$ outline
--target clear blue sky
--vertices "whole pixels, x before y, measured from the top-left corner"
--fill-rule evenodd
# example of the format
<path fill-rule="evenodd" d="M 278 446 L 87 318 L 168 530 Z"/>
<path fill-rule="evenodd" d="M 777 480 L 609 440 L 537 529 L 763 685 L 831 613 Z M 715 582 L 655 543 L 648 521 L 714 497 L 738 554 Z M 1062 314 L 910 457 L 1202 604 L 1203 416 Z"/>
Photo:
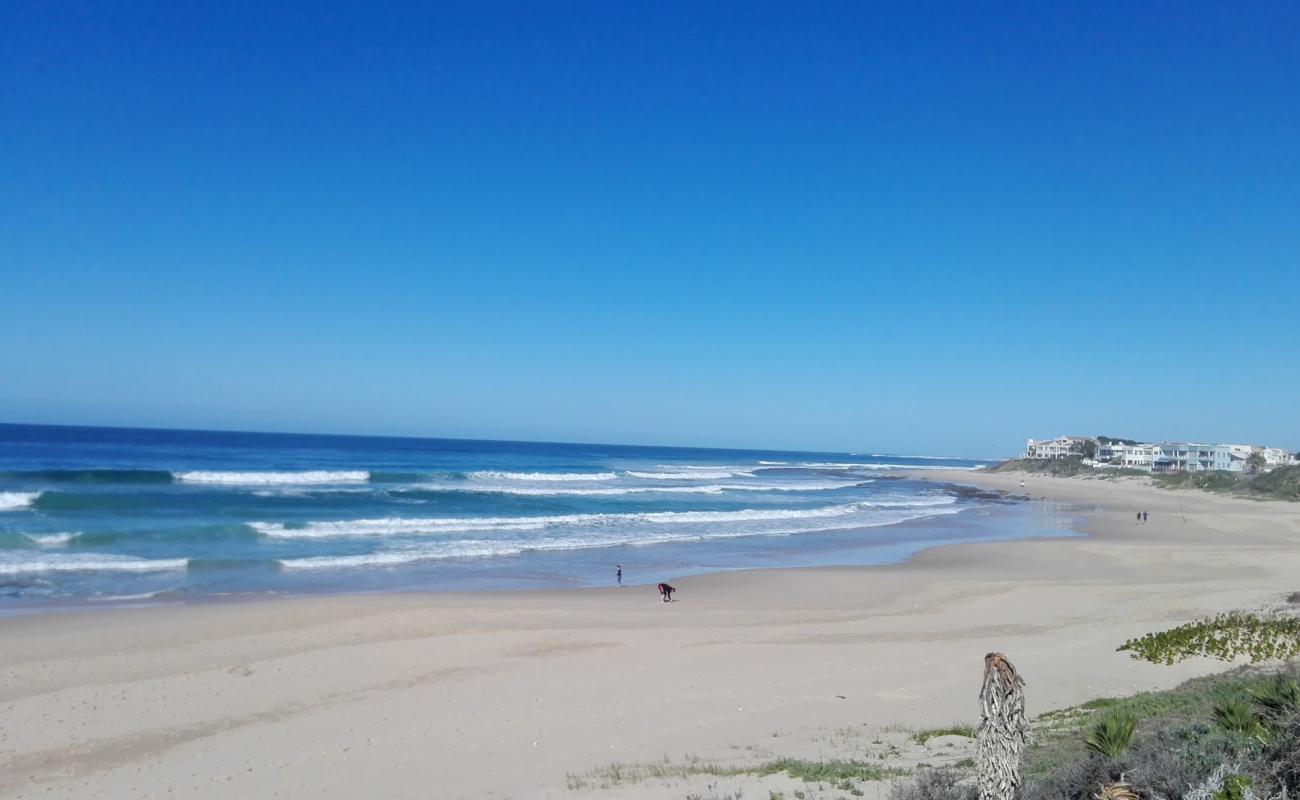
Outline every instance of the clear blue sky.
<path fill-rule="evenodd" d="M 1300 11 L 1296 2 L 932 4 L 470 3 L 460 4 L 76 3 L 18 0 L 0 6 L 0 420 L 8 421 L 1002 455 L 1018 450 L 1024 437 L 1082 433 L 1300 445 Z"/>

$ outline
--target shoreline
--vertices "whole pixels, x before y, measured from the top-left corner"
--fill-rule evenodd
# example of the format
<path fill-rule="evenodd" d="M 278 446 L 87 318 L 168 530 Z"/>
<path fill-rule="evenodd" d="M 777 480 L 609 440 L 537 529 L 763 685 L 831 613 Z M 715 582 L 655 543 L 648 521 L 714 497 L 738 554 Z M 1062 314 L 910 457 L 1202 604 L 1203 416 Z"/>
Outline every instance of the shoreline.
<path fill-rule="evenodd" d="M 768 565 L 729 567 L 708 564 L 684 571 L 671 569 L 648 580 L 625 579 L 627 587 L 652 586 L 660 580 L 676 581 L 720 574 L 790 569 L 851 568 L 893 565 L 909 561 L 925 550 L 953 545 L 943 533 L 951 530 L 956 538 L 969 537 L 973 543 L 1041 538 L 1038 532 L 1026 532 L 1024 514 L 1010 510 L 1025 504 L 1025 499 L 1008 499 L 1005 491 L 1001 500 L 985 498 L 987 505 L 967 507 L 953 513 L 940 513 L 880 525 L 786 535 L 798 543 L 800 538 L 820 535 L 834 538 L 855 536 L 863 540 L 877 532 L 918 530 L 932 535 L 914 547 L 909 540 L 874 543 L 862 540 L 830 549 L 800 552 L 798 546 L 785 555 L 789 563 L 775 562 Z M 303 590 L 258 590 L 205 593 L 165 589 L 143 595 L 67 597 L 0 605 L 0 619 L 134 608 L 189 607 L 249 602 L 276 602 L 295 599 L 384 595 L 462 595 L 470 597 L 485 593 L 529 593 L 553 591 L 577 591 L 607 588 L 591 584 L 573 585 L 458 588 L 413 587 L 400 581 L 391 588 L 374 588 Z M 999 522 L 1016 530 L 1005 537 L 981 535 L 972 518 L 993 513 L 1007 517 Z M 953 470 L 933 470 L 934 482 L 954 489 L 971 487 L 951 478 Z M 610 547 L 609 563 L 628 560 L 619 554 L 627 548 L 639 550 L 639 546 Z M 873 549 L 881 551 L 882 562 L 863 560 Z M 890 549 L 901 552 L 901 556 L 887 554 Z M 799 564 L 799 560 L 823 562 Z"/>
<path fill-rule="evenodd" d="M 1186 495 L 1121 483 L 1042 477 L 1023 488 L 1048 515 L 1051 503 L 1080 504 L 1085 536 L 955 544 L 925 549 L 900 565 L 748 569 L 676 580 L 680 601 L 661 605 L 647 588 L 317 596 L 0 618 L 0 670 L 9 677 L 0 688 L 12 731 L 0 743 L 0 797 L 154 796 L 174 792 L 197 798 L 239 796 L 597 797 L 566 786 L 566 778 L 612 763 L 660 762 L 689 755 L 735 763 L 769 754 L 822 759 L 855 751 L 837 732 L 972 722 L 983 653 L 1006 651 L 1026 677 L 1030 713 L 1177 683 L 1227 666 L 1204 659 L 1158 668 L 1114 651 L 1129 638 L 1218 611 L 1267 605 L 1300 585 L 1300 509 L 1293 504 Z M 943 482 L 1019 490 L 1021 476 L 940 474 Z M 615 796 L 680 797 L 681 788 L 636 783 Z M 1131 519 L 1135 503 L 1152 512 L 1146 526 Z"/>

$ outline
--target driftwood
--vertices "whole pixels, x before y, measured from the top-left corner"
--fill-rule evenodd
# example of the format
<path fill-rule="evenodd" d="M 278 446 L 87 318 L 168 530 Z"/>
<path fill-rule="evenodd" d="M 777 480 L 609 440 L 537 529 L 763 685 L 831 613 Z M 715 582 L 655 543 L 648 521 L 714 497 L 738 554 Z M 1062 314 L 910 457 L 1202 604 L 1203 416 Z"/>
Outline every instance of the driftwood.
<path fill-rule="evenodd" d="M 977 733 L 978 800 L 1017 800 L 1021 787 L 1021 756 L 1027 737 L 1028 726 L 1026 721 L 1023 688 L 1025 684 L 1004 653 L 988 653 L 985 658 L 983 682 L 979 697 L 981 705 L 981 720 Z"/>

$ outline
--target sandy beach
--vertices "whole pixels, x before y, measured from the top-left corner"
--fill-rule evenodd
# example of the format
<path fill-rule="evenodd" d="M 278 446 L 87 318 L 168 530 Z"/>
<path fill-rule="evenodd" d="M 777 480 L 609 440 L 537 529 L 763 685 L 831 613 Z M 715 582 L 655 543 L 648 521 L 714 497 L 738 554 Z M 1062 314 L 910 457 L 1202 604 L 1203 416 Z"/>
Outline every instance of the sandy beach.
<path fill-rule="evenodd" d="M 993 649 L 1007 652 L 1025 676 L 1032 714 L 1104 696 L 1169 686 L 1224 666 L 1205 659 L 1159 668 L 1114 651 L 1127 638 L 1216 611 L 1267 606 L 1300 587 L 1300 505 L 1153 489 L 1136 480 L 1105 481 L 971 474 L 960 481 L 1079 507 L 1086 537 L 957 546 L 928 550 L 903 566 L 767 570 L 699 576 L 678 581 L 679 601 L 663 606 L 649 587 L 494 593 L 344 596 L 57 613 L 0 619 L 0 796 L 18 798 L 268 797 L 506 798 L 615 796 L 642 797 L 722 796 L 729 785 L 774 789 L 789 779 L 657 777 L 603 787 L 593 771 L 607 766 L 703 760 L 742 765 L 773 757 L 852 758 L 891 731 L 974 721 L 982 656 Z"/>

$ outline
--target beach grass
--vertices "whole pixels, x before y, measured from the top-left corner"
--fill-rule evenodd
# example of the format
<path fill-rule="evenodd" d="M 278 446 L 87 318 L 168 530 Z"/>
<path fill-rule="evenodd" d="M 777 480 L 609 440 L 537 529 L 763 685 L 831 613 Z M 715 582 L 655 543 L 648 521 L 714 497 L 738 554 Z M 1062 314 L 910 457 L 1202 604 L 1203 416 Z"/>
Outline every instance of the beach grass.
<path fill-rule="evenodd" d="M 722 777 L 786 775 L 791 778 L 809 783 L 825 783 L 846 791 L 856 787 L 857 783 L 890 779 L 910 774 L 908 770 L 859 760 L 834 760 L 818 761 L 794 758 L 780 758 L 746 766 L 730 766 L 688 755 L 683 761 L 675 762 L 667 758 L 660 762 L 638 763 L 615 762 L 580 775 L 570 774 L 565 777 L 568 789 L 600 788 L 604 789 L 627 784 L 705 776 Z"/>
<path fill-rule="evenodd" d="M 923 745 L 930 739 L 942 736 L 959 736 L 969 738 L 975 737 L 976 731 L 973 726 L 962 723 L 956 723 L 946 726 L 918 731 L 912 735 L 912 739 L 918 744 Z"/>

